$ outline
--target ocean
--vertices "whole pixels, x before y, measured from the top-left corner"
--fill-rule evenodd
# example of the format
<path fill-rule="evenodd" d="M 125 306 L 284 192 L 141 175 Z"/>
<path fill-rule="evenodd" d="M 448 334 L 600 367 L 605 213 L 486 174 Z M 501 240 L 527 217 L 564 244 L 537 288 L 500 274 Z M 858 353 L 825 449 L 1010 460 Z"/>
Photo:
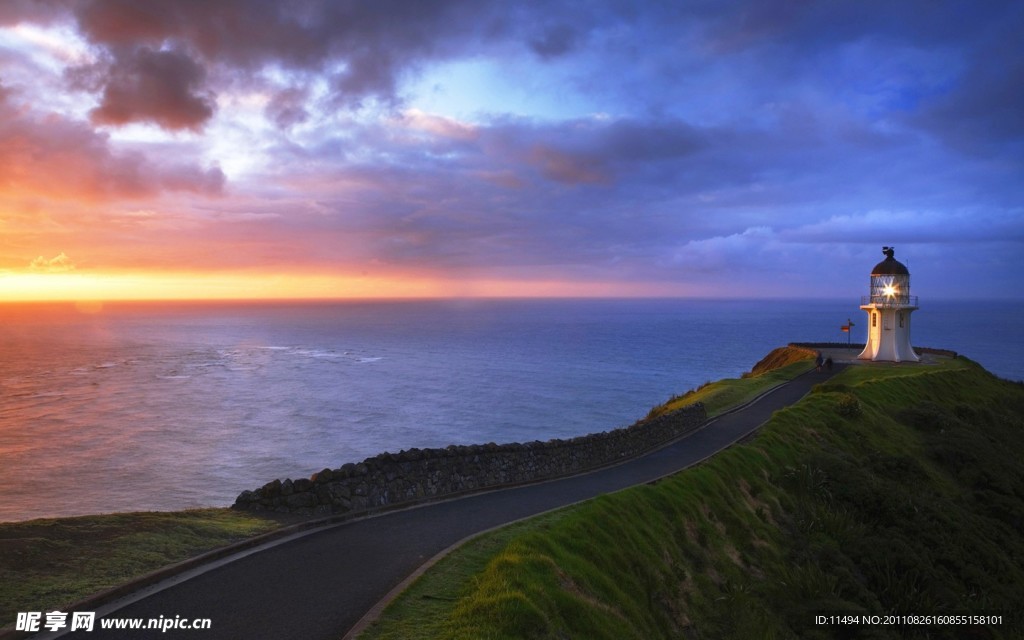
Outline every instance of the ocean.
<path fill-rule="evenodd" d="M 652 406 L 710 380 L 740 376 L 773 348 L 794 341 L 846 341 L 838 327 L 853 318 L 853 341 L 864 341 L 864 318 L 856 300 L 471 300 L 233 303 L 0 304 L 0 522 L 95 513 L 230 505 L 238 493 L 279 477 L 304 477 L 385 451 L 464 444 L 544 440 L 613 429 L 641 419 Z M 926 301 L 913 317 L 913 344 L 959 351 L 1004 378 L 1024 379 L 1024 346 L 1017 333 L 1024 302 Z"/>

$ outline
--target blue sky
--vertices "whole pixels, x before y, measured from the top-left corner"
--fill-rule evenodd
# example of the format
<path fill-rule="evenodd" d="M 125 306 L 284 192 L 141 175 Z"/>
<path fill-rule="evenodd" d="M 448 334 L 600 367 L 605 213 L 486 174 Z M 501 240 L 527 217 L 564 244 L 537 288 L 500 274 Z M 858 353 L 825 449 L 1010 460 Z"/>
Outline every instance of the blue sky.
<path fill-rule="evenodd" d="M 860 296 L 884 244 L 912 271 L 914 293 L 926 298 L 1021 297 L 1024 250 L 1024 5 L 1018 2 L 799 2 L 795 1 L 507 3 L 463 0 L 358 2 L 15 0 L 0 7 L 0 281 L 37 289 L 52 281 L 54 295 L 73 296 L 75 287 L 111 297 L 142 281 L 150 291 L 207 297 L 230 290 L 245 295 L 551 295 Z"/>

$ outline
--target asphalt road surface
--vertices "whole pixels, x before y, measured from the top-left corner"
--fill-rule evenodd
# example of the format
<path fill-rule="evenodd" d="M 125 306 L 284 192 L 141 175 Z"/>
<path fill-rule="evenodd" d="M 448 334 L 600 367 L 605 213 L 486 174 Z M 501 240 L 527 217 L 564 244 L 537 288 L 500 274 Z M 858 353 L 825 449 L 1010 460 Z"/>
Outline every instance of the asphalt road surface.
<path fill-rule="evenodd" d="M 708 425 L 669 446 L 617 466 L 559 480 L 473 495 L 326 527 L 253 553 L 221 562 L 194 575 L 175 578 L 99 610 L 94 631 L 63 635 L 78 640 L 118 638 L 168 638 L 272 640 L 340 640 L 373 606 L 425 562 L 457 542 L 476 533 L 529 516 L 663 477 L 703 460 L 756 430 L 777 410 L 798 401 L 816 384 L 844 368 L 841 364 L 831 372 L 809 372 L 776 389 L 750 405 L 711 421 Z M 197 630 L 182 629 L 115 631 L 100 629 L 100 619 L 119 618 L 161 619 L 168 621 L 210 619 L 210 629 Z"/>

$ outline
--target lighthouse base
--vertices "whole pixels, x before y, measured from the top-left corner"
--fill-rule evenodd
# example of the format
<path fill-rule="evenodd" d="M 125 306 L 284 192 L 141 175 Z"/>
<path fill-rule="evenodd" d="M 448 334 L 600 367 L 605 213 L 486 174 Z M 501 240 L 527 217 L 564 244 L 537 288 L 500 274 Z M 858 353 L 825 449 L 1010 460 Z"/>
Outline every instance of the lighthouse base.
<path fill-rule="evenodd" d="M 858 359 L 877 361 L 900 362 L 919 362 L 920 358 L 911 347 L 910 336 L 910 322 L 911 312 L 919 308 L 915 306 L 882 306 L 870 304 L 859 307 L 868 313 L 868 336 L 865 348 L 859 355 Z"/>

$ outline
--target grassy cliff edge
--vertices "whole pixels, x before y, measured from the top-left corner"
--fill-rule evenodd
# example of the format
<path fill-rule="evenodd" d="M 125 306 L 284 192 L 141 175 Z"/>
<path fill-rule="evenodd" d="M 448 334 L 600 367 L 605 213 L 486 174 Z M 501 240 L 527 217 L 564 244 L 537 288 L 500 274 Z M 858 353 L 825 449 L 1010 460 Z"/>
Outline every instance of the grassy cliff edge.
<path fill-rule="evenodd" d="M 1024 471 L 1017 458 L 1024 445 L 1024 386 L 996 378 L 965 358 L 942 358 L 937 365 L 854 365 L 795 405 L 778 412 L 754 439 L 657 484 L 624 491 L 477 538 L 443 560 L 408 589 L 361 638 L 902 638 L 1016 638 L 1024 633 L 1013 613 L 1024 597 Z M 1002 616 L 995 619 L 930 619 L 887 618 L 901 624 L 872 623 L 865 616 Z M 818 624 L 821 616 L 848 616 L 851 624 Z M 714 385 L 668 403 L 684 402 Z"/>

